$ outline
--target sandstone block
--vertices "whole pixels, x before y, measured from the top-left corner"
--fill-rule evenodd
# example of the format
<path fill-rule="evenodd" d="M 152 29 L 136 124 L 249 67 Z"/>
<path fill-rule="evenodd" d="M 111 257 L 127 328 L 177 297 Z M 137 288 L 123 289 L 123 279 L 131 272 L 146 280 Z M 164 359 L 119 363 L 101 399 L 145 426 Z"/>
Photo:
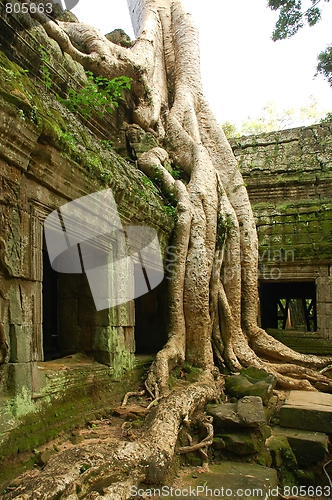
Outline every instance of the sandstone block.
<path fill-rule="evenodd" d="M 325 433 L 290 429 L 275 427 L 273 430 L 273 435 L 286 437 L 293 451 L 299 465 L 301 467 L 323 462 L 328 451 L 328 437 Z"/>
<path fill-rule="evenodd" d="M 332 394 L 301 391 L 291 391 L 280 411 L 280 424 L 282 427 L 295 428 L 330 433 L 332 432 Z"/>

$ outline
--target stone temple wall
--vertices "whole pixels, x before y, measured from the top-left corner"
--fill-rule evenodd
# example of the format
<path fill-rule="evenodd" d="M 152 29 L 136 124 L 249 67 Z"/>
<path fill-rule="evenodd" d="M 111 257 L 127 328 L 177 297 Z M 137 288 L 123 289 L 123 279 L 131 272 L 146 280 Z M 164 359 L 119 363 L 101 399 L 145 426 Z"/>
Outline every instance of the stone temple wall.
<path fill-rule="evenodd" d="M 69 87 L 79 88 L 84 80 L 84 69 L 60 50 L 58 45 L 47 38 L 44 29 L 22 15 L 5 15 L 1 2 L 0 32 L 0 312 L 0 446 L 9 431 L 18 426 L 18 419 L 66 397 L 72 403 L 75 399 L 75 410 L 64 414 L 65 423 L 80 414 L 80 404 L 86 407 L 87 391 L 97 400 L 99 392 L 109 395 L 114 383 L 124 375 L 128 378 L 133 367 L 136 342 L 134 330 L 137 314 L 144 318 L 150 313 L 163 318 L 166 289 L 165 281 L 153 291 L 148 303 L 142 298 L 136 306 L 133 301 L 108 309 L 96 311 L 87 281 L 83 274 L 60 274 L 52 271 L 44 244 L 43 223 L 48 214 L 70 201 L 106 188 L 112 189 L 123 226 L 144 225 L 156 229 L 163 255 L 175 224 L 160 193 L 137 168 L 132 150 L 128 147 L 130 96 L 126 96 L 125 105 L 101 118 L 95 113 L 86 118 L 69 112 L 56 95 L 65 96 Z M 139 338 L 145 352 L 156 352 L 166 340 L 166 317 L 157 332 L 151 328 L 147 334 L 154 346 Z M 138 149 L 150 149 L 156 138 L 135 126 L 130 134 Z M 67 366 L 71 359 L 79 359 L 83 351 L 82 371 Z M 53 414 L 61 431 L 62 414 L 57 411 Z M 54 361 L 65 356 L 75 357 L 58 364 Z M 68 390 L 73 391 L 73 398 L 67 395 Z M 17 439 L 21 439 L 22 433 L 17 432 Z"/>
<path fill-rule="evenodd" d="M 332 281 L 331 267 L 332 263 L 332 123 L 297 128 L 276 132 L 233 139 L 231 143 L 245 181 L 256 219 L 259 239 L 260 283 L 286 283 L 284 284 L 311 282 L 315 284 L 317 295 L 317 329 L 320 336 L 332 339 L 332 303 L 331 299 Z"/>
<path fill-rule="evenodd" d="M 161 194 L 136 167 L 137 154 L 157 145 L 154 136 L 135 126 L 129 127 L 132 104 L 130 95 L 125 96 L 125 102 L 112 115 L 106 114 L 101 118 L 95 113 L 85 119 L 68 111 L 56 96 L 65 98 L 69 88 L 78 89 L 84 82 L 84 69 L 60 50 L 58 45 L 47 37 L 43 28 L 22 14 L 6 15 L 2 0 L 0 6 L 0 356 L 0 455 L 32 448 L 64 429 L 78 422 L 78 417 L 105 403 L 120 376 L 131 372 L 136 346 L 141 346 L 142 353 L 156 352 L 165 339 L 167 319 L 165 312 L 167 290 L 165 282 L 145 297 L 111 309 L 96 312 L 84 275 L 54 275 L 47 260 L 43 238 L 43 223 L 49 213 L 72 200 L 108 187 L 112 188 L 123 225 L 150 225 L 156 230 L 163 250 L 167 247 L 175 222 Z M 325 125 L 233 140 L 233 147 L 248 187 L 256 218 L 260 244 L 261 284 L 297 282 L 313 283 L 317 289 L 317 326 L 320 337 L 331 337 L 331 175 L 332 155 L 331 126 Z M 138 329 L 142 336 L 136 339 Z"/>

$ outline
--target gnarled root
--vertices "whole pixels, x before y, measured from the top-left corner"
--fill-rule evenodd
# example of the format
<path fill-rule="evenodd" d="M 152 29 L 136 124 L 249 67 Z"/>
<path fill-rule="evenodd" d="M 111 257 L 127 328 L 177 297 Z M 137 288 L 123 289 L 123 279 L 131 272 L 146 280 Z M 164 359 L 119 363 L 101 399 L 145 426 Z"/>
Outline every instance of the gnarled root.
<path fill-rule="evenodd" d="M 206 448 L 210 446 L 213 442 L 214 431 L 212 423 L 214 419 L 210 416 L 206 415 L 201 415 L 197 420 L 201 426 L 205 429 L 207 434 L 205 438 L 200 441 L 200 442 L 195 444 L 191 444 L 188 446 L 181 447 L 177 449 L 177 453 L 184 454 L 191 452 L 196 451 L 202 448 Z"/>
<path fill-rule="evenodd" d="M 22 500 L 29 500 L 33 498 L 52 500 L 59 498 L 63 500 L 75 500 L 81 498 L 105 498 L 121 500 L 129 499 L 131 495 L 131 487 L 136 486 L 142 481 L 149 483 L 160 483 L 165 476 L 172 462 L 179 429 L 184 419 L 193 417 L 194 413 L 203 409 L 208 402 L 219 397 L 223 388 L 223 378 L 215 377 L 209 372 L 204 372 L 199 381 L 179 390 L 174 391 L 151 410 L 146 420 L 140 439 L 134 442 L 122 441 L 111 443 L 90 444 L 77 446 L 53 456 L 43 470 L 33 477 L 26 479 L 22 478 L 20 485 L 14 490 L 2 496 L 6 500 L 10 500 L 18 497 Z"/>

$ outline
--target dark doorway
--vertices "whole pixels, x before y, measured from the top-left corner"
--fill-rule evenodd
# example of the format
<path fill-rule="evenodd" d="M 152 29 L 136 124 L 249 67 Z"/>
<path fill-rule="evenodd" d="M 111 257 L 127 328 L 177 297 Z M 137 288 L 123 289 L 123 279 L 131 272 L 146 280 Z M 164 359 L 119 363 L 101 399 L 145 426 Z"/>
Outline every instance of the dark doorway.
<path fill-rule="evenodd" d="M 289 329 L 305 331 L 317 331 L 316 300 L 316 292 L 315 281 L 310 282 L 260 282 L 261 323 L 263 329 L 271 328 L 276 329 Z"/>
<path fill-rule="evenodd" d="M 135 334 L 136 354 L 155 354 L 164 346 L 167 341 L 168 317 L 168 293 L 167 280 L 164 279 L 158 286 L 149 292 L 135 299 Z"/>
<path fill-rule="evenodd" d="M 59 346 L 59 334 L 58 311 L 58 273 L 52 269 L 46 247 L 45 238 L 43 240 L 43 275 L 42 290 L 43 340 L 44 360 L 46 361 L 58 358 L 60 357 Z"/>

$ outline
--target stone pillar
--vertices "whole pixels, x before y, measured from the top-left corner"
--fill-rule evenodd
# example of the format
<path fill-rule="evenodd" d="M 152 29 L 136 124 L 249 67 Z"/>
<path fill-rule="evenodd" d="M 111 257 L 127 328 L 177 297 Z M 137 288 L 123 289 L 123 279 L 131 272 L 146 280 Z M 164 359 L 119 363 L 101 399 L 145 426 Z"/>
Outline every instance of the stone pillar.
<path fill-rule="evenodd" d="M 324 338 L 332 339 L 332 277 L 320 277 L 316 279 L 317 303 L 317 330 L 319 335 Z"/>

